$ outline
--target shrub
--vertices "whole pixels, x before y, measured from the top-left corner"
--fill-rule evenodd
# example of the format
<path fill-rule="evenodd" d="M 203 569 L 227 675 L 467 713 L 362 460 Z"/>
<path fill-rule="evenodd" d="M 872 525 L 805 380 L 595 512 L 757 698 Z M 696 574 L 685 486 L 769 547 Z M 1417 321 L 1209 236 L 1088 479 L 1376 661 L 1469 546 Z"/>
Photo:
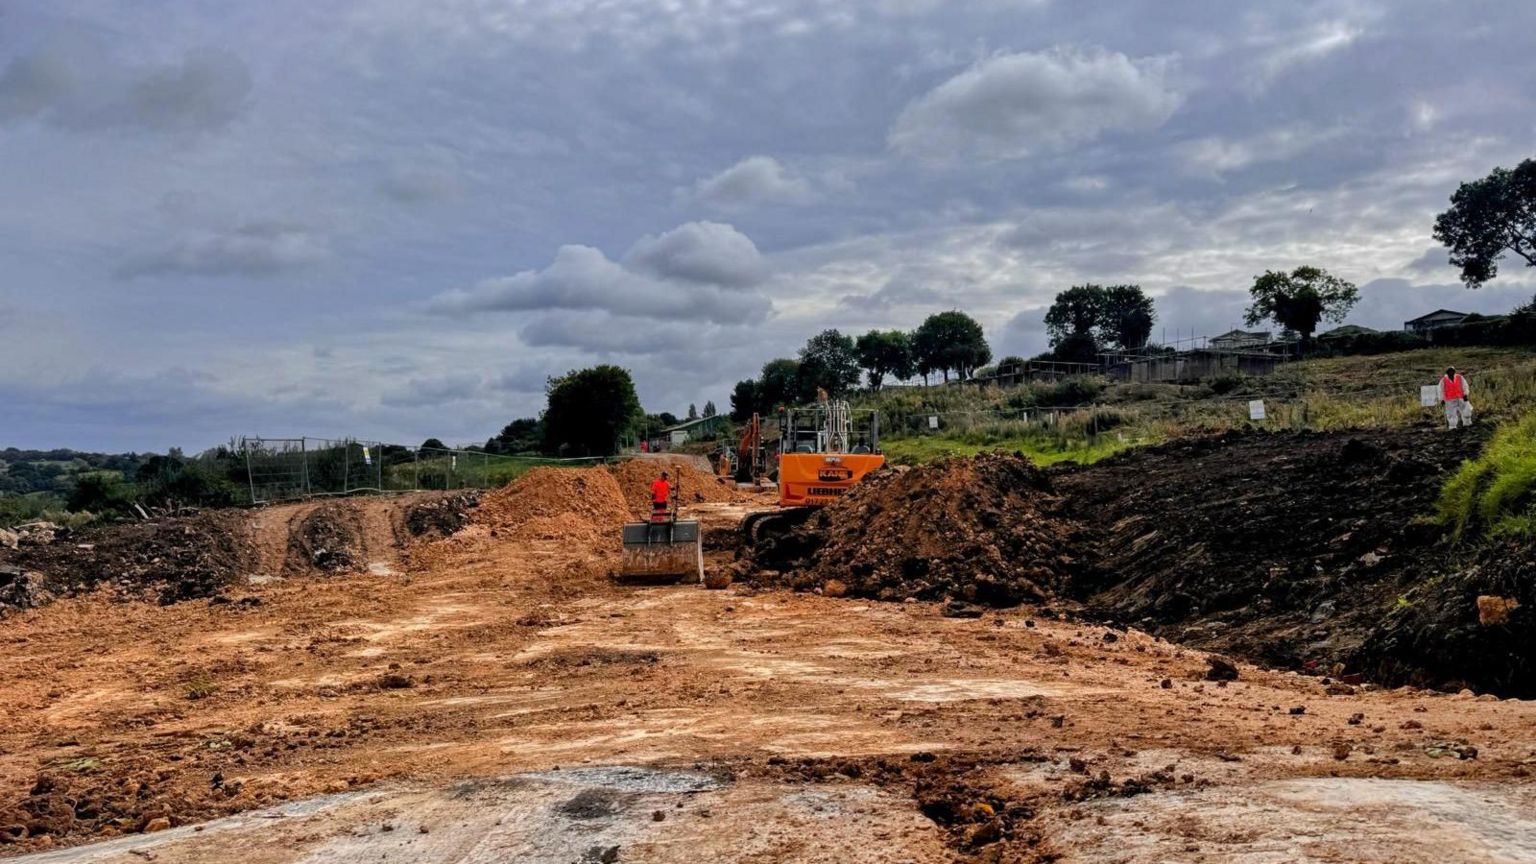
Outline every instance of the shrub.
<path fill-rule="evenodd" d="M 1247 377 L 1239 373 L 1225 373 L 1212 379 L 1209 383 L 1209 387 L 1212 393 L 1219 395 L 1226 395 L 1239 390 L 1247 384 Z"/>
<path fill-rule="evenodd" d="M 1088 404 L 1096 400 L 1103 391 L 1105 386 L 1102 380 L 1095 378 L 1078 377 L 1065 379 L 1037 390 L 1035 397 L 1036 404 L 1045 407 L 1068 407 Z"/>
<path fill-rule="evenodd" d="M 137 496 L 137 490 L 134 486 L 124 483 L 117 472 L 94 472 L 78 476 L 75 488 L 69 495 L 67 506 L 71 511 L 89 511 L 99 513 L 119 513 L 129 511 Z"/>

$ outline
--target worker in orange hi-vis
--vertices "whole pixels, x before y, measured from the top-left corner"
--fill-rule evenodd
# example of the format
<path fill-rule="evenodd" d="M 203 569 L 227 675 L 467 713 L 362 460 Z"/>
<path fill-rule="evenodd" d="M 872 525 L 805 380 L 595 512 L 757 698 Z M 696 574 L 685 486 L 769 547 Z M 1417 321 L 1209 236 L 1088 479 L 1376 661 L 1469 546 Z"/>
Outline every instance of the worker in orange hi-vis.
<path fill-rule="evenodd" d="M 1444 405 L 1449 429 L 1453 430 L 1463 425 L 1472 425 L 1472 408 L 1468 400 L 1469 390 L 1468 380 L 1453 367 L 1446 369 L 1445 376 L 1439 381 L 1439 397 Z"/>
<path fill-rule="evenodd" d="M 671 495 L 671 486 L 668 472 L 662 471 L 660 477 L 651 483 L 651 492 L 653 512 L 657 514 L 665 512 L 669 506 Z"/>

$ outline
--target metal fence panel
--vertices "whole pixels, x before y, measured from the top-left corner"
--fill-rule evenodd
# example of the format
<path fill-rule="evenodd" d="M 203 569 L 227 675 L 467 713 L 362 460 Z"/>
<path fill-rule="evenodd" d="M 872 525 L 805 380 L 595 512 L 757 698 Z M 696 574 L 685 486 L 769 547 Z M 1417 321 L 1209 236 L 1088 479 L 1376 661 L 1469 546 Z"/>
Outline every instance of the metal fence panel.
<path fill-rule="evenodd" d="M 486 489 L 505 484 L 531 468 L 541 465 L 597 464 L 603 459 L 560 459 L 492 454 L 483 451 L 446 448 L 415 448 L 356 439 L 246 437 L 239 442 L 245 460 L 250 503 L 259 504 L 317 496 L 433 490 Z"/>

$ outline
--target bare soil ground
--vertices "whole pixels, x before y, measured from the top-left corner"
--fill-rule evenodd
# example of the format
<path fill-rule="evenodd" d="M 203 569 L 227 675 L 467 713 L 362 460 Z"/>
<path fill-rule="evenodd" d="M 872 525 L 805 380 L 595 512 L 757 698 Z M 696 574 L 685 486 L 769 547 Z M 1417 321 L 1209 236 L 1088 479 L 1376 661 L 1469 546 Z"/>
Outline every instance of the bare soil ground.
<path fill-rule="evenodd" d="M 1052 619 L 1026 606 L 951 619 L 937 603 L 880 603 L 774 590 L 616 587 L 607 580 L 618 542 L 577 543 L 530 525 L 523 498 L 510 498 L 450 538 L 401 544 L 405 510 L 384 500 L 360 501 L 364 565 L 349 575 L 284 575 L 294 523 L 314 514 L 313 504 L 263 511 L 253 526 L 257 580 L 224 588 L 221 602 L 136 603 L 103 591 L 15 614 L 0 623 L 0 854 L 41 853 L 37 861 L 823 861 L 1529 861 L 1536 846 L 1536 703 L 1407 689 L 1383 690 L 1239 664 L 1236 680 L 1207 680 L 1208 656 L 1145 633 Z M 581 536 L 595 524 L 583 517 L 554 526 Z M 610 503 L 585 500 L 583 513 L 612 512 Z M 111 846 L 62 848 L 117 837 Z"/>

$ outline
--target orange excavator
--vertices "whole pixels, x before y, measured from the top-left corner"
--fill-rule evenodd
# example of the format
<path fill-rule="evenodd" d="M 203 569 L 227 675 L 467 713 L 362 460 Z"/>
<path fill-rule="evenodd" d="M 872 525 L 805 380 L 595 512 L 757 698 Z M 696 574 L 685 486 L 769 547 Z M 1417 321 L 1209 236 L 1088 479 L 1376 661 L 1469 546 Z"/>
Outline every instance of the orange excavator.
<path fill-rule="evenodd" d="M 809 408 L 781 408 L 778 415 L 779 433 L 777 460 L 778 509 L 750 514 L 742 521 L 743 538 L 750 544 L 765 535 L 785 533 L 824 505 L 834 502 L 886 462 L 879 448 L 879 413 L 872 410 L 853 410 L 846 401 L 833 400 L 821 391 L 817 402 Z M 762 423 L 755 417 L 742 439 L 742 450 L 750 443 L 756 446 L 752 453 L 762 453 Z M 751 465 L 757 458 L 766 464 L 767 456 L 743 458 L 738 452 L 738 477 L 741 463 Z"/>

